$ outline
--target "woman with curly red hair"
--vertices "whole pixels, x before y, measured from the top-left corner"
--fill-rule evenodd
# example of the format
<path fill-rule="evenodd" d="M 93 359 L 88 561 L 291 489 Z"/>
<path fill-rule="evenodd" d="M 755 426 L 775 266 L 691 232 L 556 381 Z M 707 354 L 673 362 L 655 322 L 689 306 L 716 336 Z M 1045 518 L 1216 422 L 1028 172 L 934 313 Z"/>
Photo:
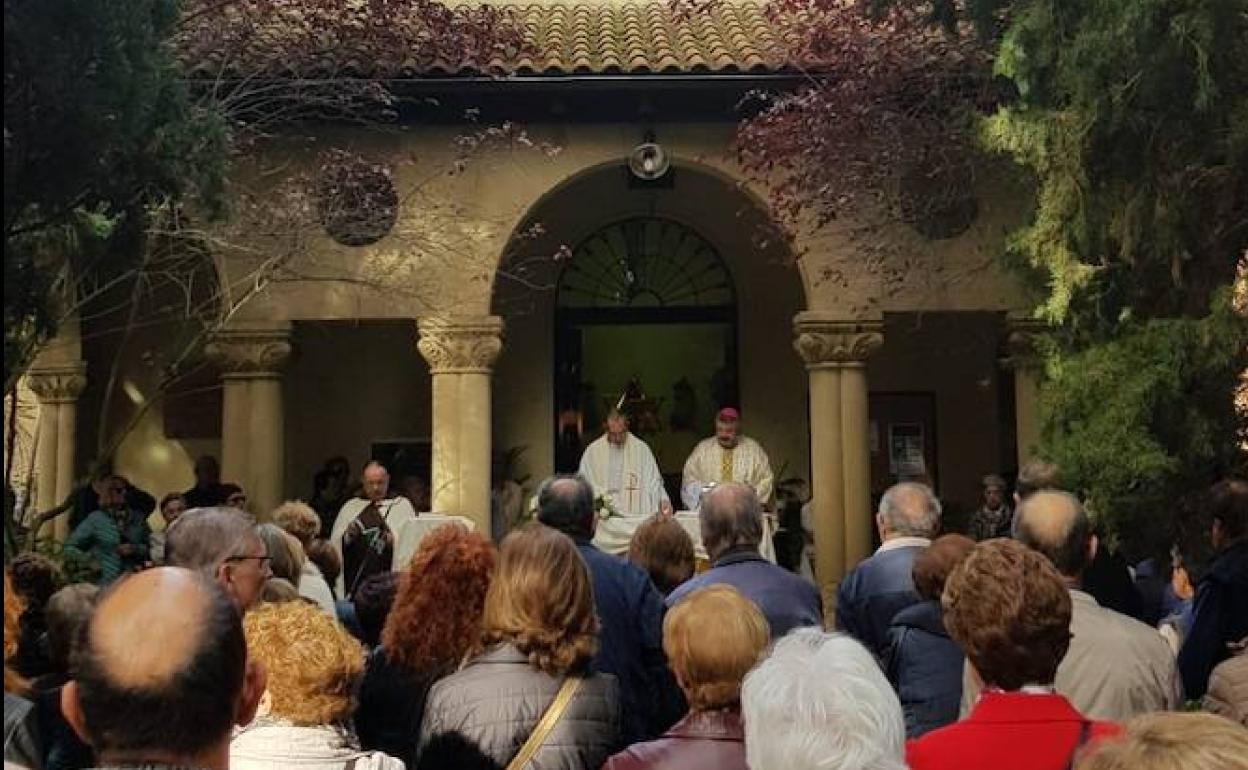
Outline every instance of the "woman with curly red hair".
<path fill-rule="evenodd" d="M 360 694 L 360 705 L 356 715 L 356 729 L 362 745 L 403 759 L 409 767 L 414 767 L 418 735 L 428 692 L 435 681 L 455 670 L 479 638 L 485 599 L 495 565 L 495 549 L 488 540 L 457 525 L 446 525 L 429 534 L 422 542 L 400 581 L 394 602 L 381 634 L 381 643 L 370 655 Z"/>

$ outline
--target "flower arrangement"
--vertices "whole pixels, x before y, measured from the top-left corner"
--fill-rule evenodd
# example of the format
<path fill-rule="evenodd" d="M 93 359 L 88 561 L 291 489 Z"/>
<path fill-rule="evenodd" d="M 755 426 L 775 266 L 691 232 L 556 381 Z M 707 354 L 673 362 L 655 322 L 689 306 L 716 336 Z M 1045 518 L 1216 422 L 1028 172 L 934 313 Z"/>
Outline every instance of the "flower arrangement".
<path fill-rule="evenodd" d="M 606 494 L 602 494 L 595 497 L 594 502 L 594 510 L 600 520 L 605 520 L 620 515 L 614 504 Z"/>

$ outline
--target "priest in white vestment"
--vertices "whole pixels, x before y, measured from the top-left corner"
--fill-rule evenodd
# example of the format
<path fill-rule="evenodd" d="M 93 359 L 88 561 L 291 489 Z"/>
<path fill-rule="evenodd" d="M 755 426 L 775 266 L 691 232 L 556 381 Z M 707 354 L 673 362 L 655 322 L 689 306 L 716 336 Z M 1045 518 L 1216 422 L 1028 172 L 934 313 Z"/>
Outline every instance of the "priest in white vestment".
<path fill-rule="evenodd" d="M 589 445 L 582 456 L 578 473 L 590 483 L 596 497 L 603 495 L 609 502 L 615 513 L 599 522 L 593 542 L 600 550 L 615 554 L 626 554 L 634 531 L 647 519 L 657 513 L 672 514 L 672 507 L 655 457 L 646 443 L 629 432 L 627 417 L 616 409 L 608 414 L 606 433 Z"/>
<path fill-rule="evenodd" d="M 760 502 L 766 505 L 770 500 L 773 492 L 774 478 L 767 455 L 758 442 L 740 434 L 739 428 L 740 416 L 736 409 L 727 406 L 716 415 L 716 435 L 703 440 L 697 445 L 684 466 L 681 490 L 683 502 L 687 510 L 697 510 L 703 489 L 710 485 L 731 482 L 747 484 L 754 489 Z"/>
<path fill-rule="evenodd" d="M 337 598 L 349 598 L 368 577 L 378 572 L 405 569 L 411 553 L 399 553 L 396 549 L 397 535 L 408 522 L 415 520 L 417 515 L 411 503 L 403 496 L 388 497 L 390 476 L 385 467 L 374 461 L 365 466 L 362 476 L 363 497 L 350 499 L 342 506 L 335 520 L 329 541 L 340 557 L 342 565 L 335 587 Z"/>

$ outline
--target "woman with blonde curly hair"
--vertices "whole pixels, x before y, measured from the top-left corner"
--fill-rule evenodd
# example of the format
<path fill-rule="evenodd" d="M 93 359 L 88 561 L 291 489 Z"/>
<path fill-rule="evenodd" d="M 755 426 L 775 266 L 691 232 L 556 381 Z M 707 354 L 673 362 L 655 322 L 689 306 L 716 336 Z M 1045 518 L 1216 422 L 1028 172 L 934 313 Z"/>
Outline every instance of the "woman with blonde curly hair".
<path fill-rule="evenodd" d="M 303 601 L 262 605 L 245 615 L 244 628 L 249 659 L 260 662 L 267 672 L 267 687 L 255 720 L 236 734 L 231 743 L 229 765 L 236 770 L 276 770 L 298 766 L 302 770 L 403 770 L 403 762 L 382 753 L 361 750 L 350 727 L 355 704 L 354 694 L 363 674 L 364 649 L 347 631 L 314 606 Z"/>
<path fill-rule="evenodd" d="M 369 656 L 360 693 L 360 706 L 356 715 L 356 728 L 363 746 L 392 754 L 414 767 L 417 742 L 427 695 L 434 682 L 455 670 L 480 637 L 485 597 L 495 568 L 496 554 L 493 546 L 486 538 L 457 525 L 446 525 L 425 536 L 400 580 L 395 597 L 381 634 L 381 643 Z"/>
<path fill-rule="evenodd" d="M 501 545 L 497 571 L 486 595 L 480 653 L 457 672 L 435 683 L 430 693 L 421 730 L 419 768 L 506 766 L 522 751 L 532 752 L 526 770 L 597 770 L 617 745 L 619 730 L 618 688 L 613 676 L 591 673 L 590 664 L 596 649 L 598 628 L 589 574 L 571 538 L 536 522 L 509 534 Z M 552 724 L 543 736 L 537 729 L 540 721 Z"/>

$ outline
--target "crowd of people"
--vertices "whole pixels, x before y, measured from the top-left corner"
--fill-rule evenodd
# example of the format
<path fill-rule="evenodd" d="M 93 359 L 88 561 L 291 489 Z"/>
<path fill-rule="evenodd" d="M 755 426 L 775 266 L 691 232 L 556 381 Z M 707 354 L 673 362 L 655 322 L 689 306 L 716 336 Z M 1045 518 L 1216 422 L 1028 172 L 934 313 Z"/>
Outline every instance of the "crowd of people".
<path fill-rule="evenodd" d="M 498 542 L 453 522 L 431 530 L 408 555 L 396 551 L 386 470 L 374 462 L 365 468 L 358 502 L 340 501 L 335 516 L 298 501 L 284 503 L 257 523 L 205 465 L 196 488 L 159 501 L 166 528 L 153 534 L 131 514 L 129 485 L 111 474 L 95 487 L 99 507 L 81 518 L 65 547 L 96 558 L 95 582 L 66 584 L 58 564 L 32 552 L 15 558 L 5 569 L 5 767 L 384 770 L 453 768 L 511 770 L 749 770 L 1126 769 L 1248 770 L 1248 482 L 1230 479 L 1213 487 L 1205 502 L 1213 558 L 1203 566 L 1175 561 L 1167 617 L 1147 624 L 1102 604 L 1089 577 L 1104 552 L 1084 504 L 1061 486 L 1052 465 L 1035 464 L 1022 472 L 1011 505 L 998 478 L 967 535 L 942 533 L 942 503 L 924 483 L 902 482 L 883 493 L 876 516 L 880 547 L 843 577 L 828 608 L 814 584 L 762 557 L 763 502 L 752 485 L 727 481 L 706 489 L 697 501 L 703 564 L 687 531 L 664 509 L 638 526 L 622 556 L 600 549 L 595 487 L 581 475 L 554 475 L 538 489 L 533 518 Z M 347 486 L 340 478 L 318 487 L 332 495 Z"/>

